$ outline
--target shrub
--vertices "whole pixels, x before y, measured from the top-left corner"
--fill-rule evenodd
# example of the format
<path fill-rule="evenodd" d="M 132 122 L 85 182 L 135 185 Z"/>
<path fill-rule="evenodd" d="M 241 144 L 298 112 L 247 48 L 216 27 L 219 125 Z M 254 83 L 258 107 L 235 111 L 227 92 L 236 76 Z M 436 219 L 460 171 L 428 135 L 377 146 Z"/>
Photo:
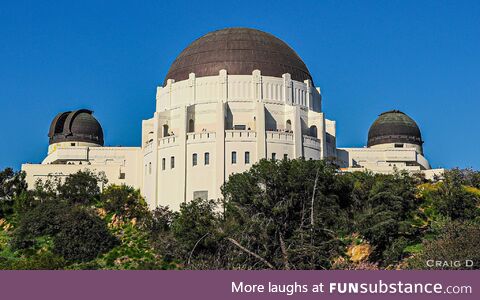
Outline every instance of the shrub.
<path fill-rule="evenodd" d="M 82 262 L 94 259 L 99 255 L 108 251 L 114 247 L 118 242 L 116 238 L 112 236 L 103 220 L 91 212 L 77 206 L 67 214 L 58 234 L 54 238 L 54 253 L 61 255 L 68 261 L 77 262 Z"/>

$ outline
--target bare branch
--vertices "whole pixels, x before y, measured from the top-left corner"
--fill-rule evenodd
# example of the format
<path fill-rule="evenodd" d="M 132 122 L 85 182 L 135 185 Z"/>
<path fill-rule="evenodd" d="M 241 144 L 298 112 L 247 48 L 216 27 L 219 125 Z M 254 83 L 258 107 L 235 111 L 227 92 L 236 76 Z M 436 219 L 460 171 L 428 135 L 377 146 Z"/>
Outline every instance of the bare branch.
<path fill-rule="evenodd" d="M 244 247 L 238 242 L 232 238 L 228 237 L 227 236 L 227 240 L 237 247 L 241 249 L 241 250 L 254 257 L 261 261 L 271 269 L 275 269 L 275 267 L 270 263 L 266 260 L 260 256 Z"/>
<path fill-rule="evenodd" d="M 204 238 L 210 234 L 211 233 L 207 233 L 204 235 L 198 240 L 197 241 L 194 246 L 191 252 L 190 253 L 187 264 L 190 265 L 191 260 L 193 253 L 197 246 Z"/>

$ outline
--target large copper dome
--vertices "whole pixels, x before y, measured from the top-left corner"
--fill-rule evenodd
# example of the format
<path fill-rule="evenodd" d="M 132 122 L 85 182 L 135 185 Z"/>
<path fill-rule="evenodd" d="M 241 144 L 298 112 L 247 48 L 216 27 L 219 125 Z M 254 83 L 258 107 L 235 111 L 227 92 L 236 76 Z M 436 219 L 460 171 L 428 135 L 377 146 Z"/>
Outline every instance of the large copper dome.
<path fill-rule="evenodd" d="M 168 78 L 177 81 L 188 79 L 190 73 L 195 73 L 197 77 L 218 75 L 221 69 L 226 69 L 229 75 L 251 75 L 255 69 L 261 70 L 262 75 L 280 77 L 285 73 L 290 73 L 293 80 L 302 81 L 308 79 L 313 81 L 311 76 L 305 64 L 295 51 L 284 42 L 269 33 L 249 28 L 228 28 L 208 33 L 196 40 L 180 53 L 171 66 L 165 78 L 164 86 Z"/>

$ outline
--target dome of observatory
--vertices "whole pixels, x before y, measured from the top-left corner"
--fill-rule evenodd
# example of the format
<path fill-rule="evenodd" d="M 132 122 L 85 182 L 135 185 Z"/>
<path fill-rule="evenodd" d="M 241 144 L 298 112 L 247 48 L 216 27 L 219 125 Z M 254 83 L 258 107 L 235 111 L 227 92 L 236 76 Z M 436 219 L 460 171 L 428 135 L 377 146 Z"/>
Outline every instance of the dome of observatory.
<path fill-rule="evenodd" d="M 49 144 L 52 144 L 62 142 L 84 142 L 97 144 L 103 146 L 104 144 L 103 130 L 100 124 L 93 116 L 92 111 L 85 109 L 79 109 L 81 110 L 63 112 L 58 114 L 54 119 L 51 124 L 49 132 Z"/>
<path fill-rule="evenodd" d="M 302 82 L 308 79 L 313 82 L 312 77 L 305 64 L 295 51 L 284 42 L 271 34 L 250 28 L 228 28 L 208 33 L 194 41 L 180 53 L 171 66 L 165 78 L 164 86 L 169 78 L 178 81 L 188 79 L 190 73 L 195 73 L 196 77 L 211 76 L 217 76 L 220 70 L 225 69 L 229 75 L 251 75 L 254 70 L 259 69 L 262 75 L 267 76 L 281 77 L 285 73 L 290 73 L 293 80 Z"/>
<path fill-rule="evenodd" d="M 367 146 L 369 147 L 374 145 L 392 143 L 408 143 L 422 146 L 423 143 L 420 130 L 415 121 L 403 112 L 396 110 L 381 113 L 370 128 L 368 134 L 368 141 Z"/>

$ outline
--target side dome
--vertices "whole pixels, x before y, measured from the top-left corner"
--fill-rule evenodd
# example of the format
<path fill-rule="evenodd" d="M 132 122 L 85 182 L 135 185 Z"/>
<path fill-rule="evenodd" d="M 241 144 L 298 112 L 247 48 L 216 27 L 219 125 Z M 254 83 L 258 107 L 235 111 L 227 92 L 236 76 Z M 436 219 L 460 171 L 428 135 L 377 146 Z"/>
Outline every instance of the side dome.
<path fill-rule="evenodd" d="M 403 112 L 396 110 L 381 113 L 370 128 L 368 134 L 368 141 L 367 145 L 368 147 L 380 144 L 393 143 L 408 143 L 422 146 L 423 142 L 420 130 L 416 122 Z"/>
<path fill-rule="evenodd" d="M 188 79 L 190 73 L 195 73 L 197 77 L 218 75 L 220 70 L 225 69 L 229 75 L 251 75 L 255 69 L 261 70 L 262 75 L 280 77 L 285 73 L 290 73 L 293 80 L 302 81 L 309 79 L 313 82 L 312 77 L 305 64 L 295 51 L 284 42 L 271 34 L 254 29 L 246 28 L 229 28 L 211 32 L 197 39 L 181 52 L 171 66 L 164 80 L 164 86 L 169 78 L 178 81 Z"/>
<path fill-rule="evenodd" d="M 93 116 L 91 110 L 81 109 L 80 110 L 63 112 L 58 114 L 51 123 L 49 133 L 49 144 L 52 144 L 62 142 L 84 142 L 96 144 L 102 146 L 104 145 L 104 141 L 103 130 L 100 124 Z"/>

